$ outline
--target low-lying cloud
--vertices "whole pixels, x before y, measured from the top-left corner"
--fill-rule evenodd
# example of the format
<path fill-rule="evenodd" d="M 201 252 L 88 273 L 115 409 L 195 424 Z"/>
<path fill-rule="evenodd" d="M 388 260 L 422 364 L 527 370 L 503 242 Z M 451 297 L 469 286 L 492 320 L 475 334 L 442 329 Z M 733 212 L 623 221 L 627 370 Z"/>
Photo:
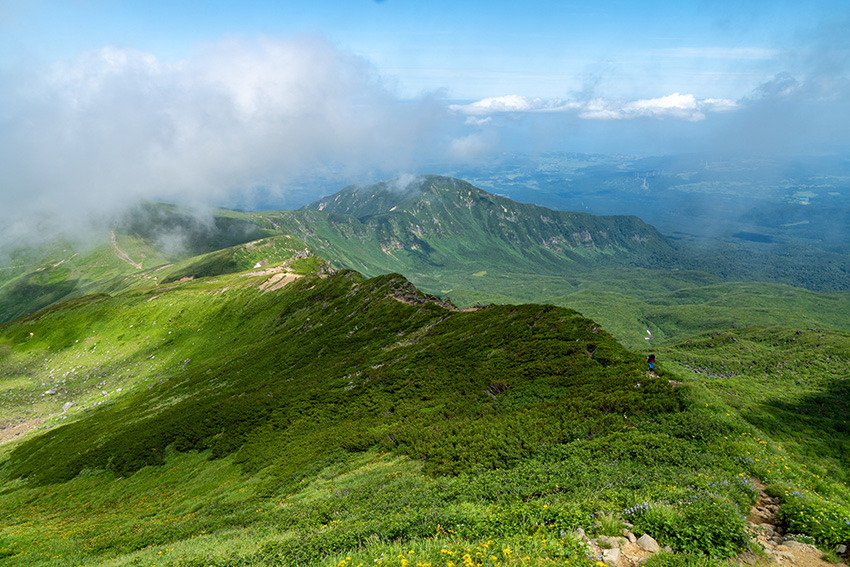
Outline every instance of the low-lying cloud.
<path fill-rule="evenodd" d="M 0 210 L 0 242 L 34 237 L 35 218 L 46 229 L 78 230 L 82 217 L 105 219 L 140 201 L 150 199 L 202 204 L 220 202 L 233 193 L 261 188 L 284 191 L 288 180 L 307 173 L 342 178 L 373 169 L 402 170 L 433 146 L 435 127 L 448 113 L 445 108 L 424 98 L 413 102 L 400 102 L 367 62 L 314 38 L 282 39 L 266 38 L 254 41 L 230 40 L 208 45 L 189 60 L 168 63 L 144 52 L 107 47 L 52 66 L 7 72 L 0 79 L 0 148 L 3 194 Z"/>

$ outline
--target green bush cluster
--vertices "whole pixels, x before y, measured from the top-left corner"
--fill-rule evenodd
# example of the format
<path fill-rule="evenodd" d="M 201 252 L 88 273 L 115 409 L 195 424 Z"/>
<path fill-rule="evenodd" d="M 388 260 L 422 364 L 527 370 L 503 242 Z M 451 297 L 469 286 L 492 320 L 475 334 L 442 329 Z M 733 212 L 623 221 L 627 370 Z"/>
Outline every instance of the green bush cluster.
<path fill-rule="evenodd" d="M 789 533 L 797 533 L 809 535 L 819 542 L 830 547 L 850 542 L 850 508 L 835 501 L 826 499 L 816 493 L 791 490 L 783 496 L 780 511 L 780 520 Z"/>
<path fill-rule="evenodd" d="M 126 476 L 144 467 L 161 464 L 168 450 L 210 450 L 214 459 L 233 454 L 251 472 L 268 467 L 281 482 L 337 450 L 361 451 L 373 446 L 423 460 L 426 472 L 445 474 L 509 467 L 549 445 L 595 437 L 627 428 L 635 416 L 677 411 L 679 401 L 664 379 L 647 377 L 641 370 L 641 358 L 627 352 L 590 321 L 569 310 L 547 306 L 505 306 L 464 313 L 448 311 L 415 291 L 397 274 L 366 281 L 347 271 L 330 277 L 305 276 L 272 298 L 245 291 L 245 302 L 212 303 L 203 315 L 204 326 L 226 329 L 217 342 L 226 347 L 151 388 L 126 396 L 122 403 L 97 409 L 90 417 L 55 429 L 50 436 L 38 437 L 16 448 L 6 466 L 14 476 L 32 477 L 43 483 L 67 481 L 84 469 L 112 471 L 115 476 Z M 87 303 L 86 320 L 102 317 L 114 302 Z M 198 291 L 191 284 L 171 292 L 175 300 Z M 185 325 L 171 341 L 180 341 L 187 332 Z"/>
<path fill-rule="evenodd" d="M 687 500 L 679 502 L 674 506 L 661 503 L 639 507 L 630 515 L 636 530 L 642 533 L 649 533 L 661 543 L 669 545 L 675 550 L 717 557 L 728 557 L 747 547 L 748 537 L 745 530 L 745 518 L 737 506 L 722 496 L 708 493 L 697 493 Z"/>

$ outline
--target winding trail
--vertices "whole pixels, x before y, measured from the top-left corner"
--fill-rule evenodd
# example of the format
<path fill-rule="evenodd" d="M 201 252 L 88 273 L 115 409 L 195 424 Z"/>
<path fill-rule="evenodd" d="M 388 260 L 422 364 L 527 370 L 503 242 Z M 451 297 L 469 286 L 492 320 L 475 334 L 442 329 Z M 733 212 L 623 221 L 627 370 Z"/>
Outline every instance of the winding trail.
<path fill-rule="evenodd" d="M 772 497 L 765 492 L 763 483 L 753 478 L 758 494 L 757 501 L 753 506 L 747 519 L 748 525 L 755 534 L 755 538 L 764 550 L 772 565 L 803 567 L 833 567 L 833 565 L 844 566 L 844 563 L 833 564 L 824 560 L 822 552 L 815 546 L 785 539 L 783 530 L 779 524 L 778 516 L 779 506 L 779 499 Z M 756 558 L 751 553 L 740 556 L 740 560 L 744 563 L 751 564 L 757 563 Z"/>
<path fill-rule="evenodd" d="M 110 234 L 112 244 L 119 259 L 131 265 L 137 269 L 142 270 L 142 264 L 133 261 L 126 252 L 125 252 L 118 246 L 116 234 L 113 229 Z"/>

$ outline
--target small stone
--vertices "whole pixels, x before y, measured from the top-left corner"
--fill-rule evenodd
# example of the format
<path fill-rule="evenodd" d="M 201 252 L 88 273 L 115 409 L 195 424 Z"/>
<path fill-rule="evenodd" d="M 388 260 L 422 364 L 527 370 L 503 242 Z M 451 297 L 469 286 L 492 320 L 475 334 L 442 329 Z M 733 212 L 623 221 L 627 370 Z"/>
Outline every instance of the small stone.
<path fill-rule="evenodd" d="M 668 545 L 665 545 L 663 549 L 666 553 L 673 553 L 673 549 Z"/>
<path fill-rule="evenodd" d="M 638 541 L 637 540 L 636 536 L 630 531 L 628 529 L 624 529 L 623 533 L 626 538 L 630 543 L 634 544 Z"/>
<path fill-rule="evenodd" d="M 758 529 L 760 530 L 768 536 L 772 536 L 774 533 L 774 529 L 773 525 L 765 523 L 763 523 L 758 525 Z"/>
<path fill-rule="evenodd" d="M 740 560 L 744 563 L 748 565 L 754 565 L 757 560 L 756 556 L 750 551 L 748 550 L 743 552 L 739 556 Z"/>
<path fill-rule="evenodd" d="M 842 555 L 846 553 L 847 551 L 847 545 L 843 544 L 839 544 L 836 548 L 836 553 Z"/>
<path fill-rule="evenodd" d="M 653 538 L 647 534 L 643 534 L 640 538 L 637 539 L 637 544 L 646 550 L 652 553 L 656 553 L 660 551 L 660 547 L 657 541 Z"/>
<path fill-rule="evenodd" d="M 799 549 L 805 547 L 802 543 L 792 540 L 782 542 L 784 546 L 790 549 Z"/>

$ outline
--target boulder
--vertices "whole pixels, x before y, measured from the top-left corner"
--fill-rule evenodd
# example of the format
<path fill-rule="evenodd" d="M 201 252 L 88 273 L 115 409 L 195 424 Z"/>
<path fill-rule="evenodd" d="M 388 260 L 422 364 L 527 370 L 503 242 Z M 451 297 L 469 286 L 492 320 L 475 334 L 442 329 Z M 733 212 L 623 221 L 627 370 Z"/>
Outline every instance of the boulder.
<path fill-rule="evenodd" d="M 657 541 L 653 538 L 647 534 L 643 534 L 640 538 L 637 539 L 637 544 L 641 546 L 644 549 L 652 553 L 657 553 L 661 549 Z"/>
<path fill-rule="evenodd" d="M 598 543 L 600 547 L 605 548 L 619 548 L 620 546 L 618 538 L 614 536 L 610 536 L 600 535 L 598 538 Z"/>
<path fill-rule="evenodd" d="M 611 567 L 617 567 L 618 561 L 619 563 L 621 553 L 619 548 L 613 548 L 611 549 L 606 549 L 602 551 L 603 562 L 607 565 Z"/>

